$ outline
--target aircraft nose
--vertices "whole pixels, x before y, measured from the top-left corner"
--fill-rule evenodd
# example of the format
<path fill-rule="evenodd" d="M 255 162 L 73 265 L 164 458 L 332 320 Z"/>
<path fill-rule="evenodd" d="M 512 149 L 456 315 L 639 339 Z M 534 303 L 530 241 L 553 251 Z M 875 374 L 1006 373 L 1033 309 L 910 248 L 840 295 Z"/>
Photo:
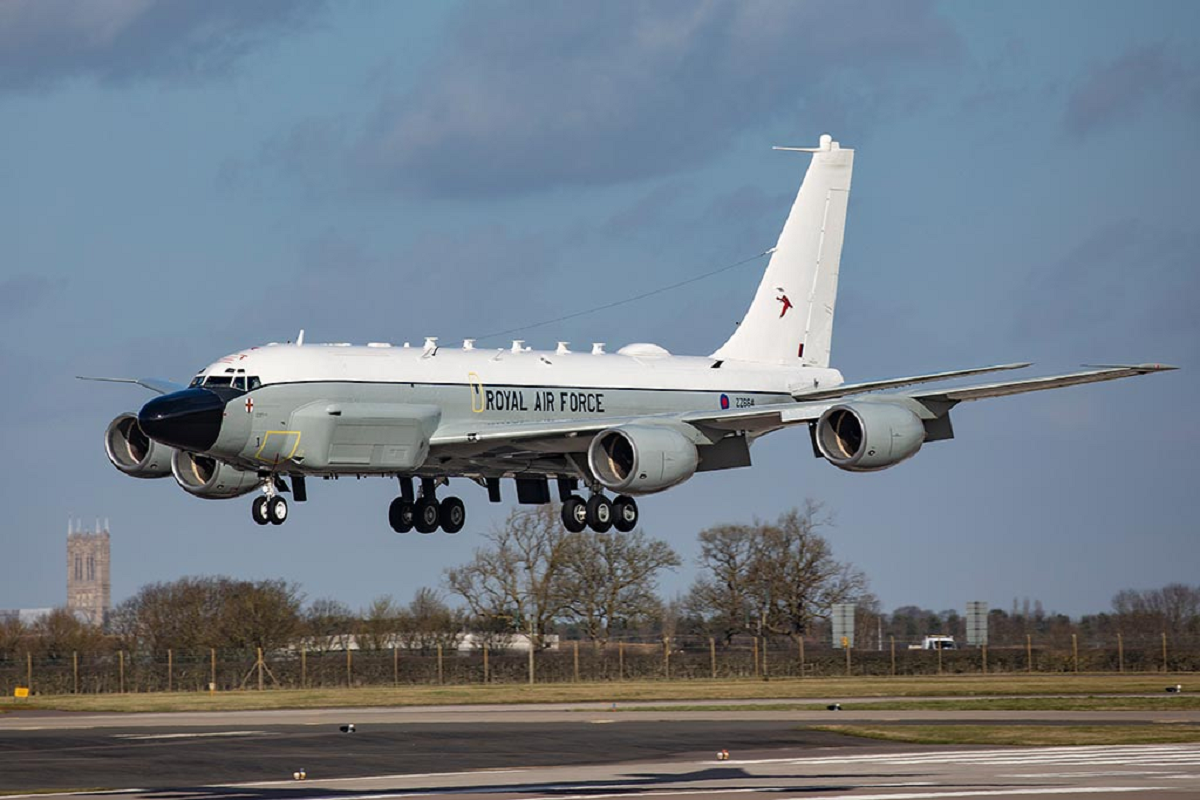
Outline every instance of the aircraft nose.
<path fill-rule="evenodd" d="M 200 388 L 190 388 L 153 399 L 144 405 L 138 415 L 139 425 L 145 434 L 158 442 L 190 451 L 208 451 L 217 440 L 224 412 L 225 401 L 209 390 Z"/>

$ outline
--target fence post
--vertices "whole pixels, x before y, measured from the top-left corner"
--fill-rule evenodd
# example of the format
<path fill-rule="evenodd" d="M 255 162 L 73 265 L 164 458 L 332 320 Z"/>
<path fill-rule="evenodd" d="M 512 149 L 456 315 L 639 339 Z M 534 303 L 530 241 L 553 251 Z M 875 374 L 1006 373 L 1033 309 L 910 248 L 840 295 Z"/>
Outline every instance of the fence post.
<path fill-rule="evenodd" d="M 173 691 L 173 648 L 168 648 L 168 678 L 167 685 L 168 683 L 167 691 L 169 692 Z M 261 688 L 261 678 L 260 680 L 260 690 Z"/>
<path fill-rule="evenodd" d="M 669 647 L 669 637 L 664 636 L 663 639 L 664 678 L 668 680 L 670 679 Z"/>
<path fill-rule="evenodd" d="M 889 637 L 890 641 L 891 676 L 896 677 L 896 663 L 895 640 L 894 634 Z"/>
<path fill-rule="evenodd" d="M 398 648 L 394 643 L 393 648 L 393 685 L 398 687 Z"/>
<path fill-rule="evenodd" d="M 982 659 L 982 674 L 986 676 L 988 669 L 987 644 L 981 645 Z"/>
<path fill-rule="evenodd" d="M 32 695 L 33 692 L 33 682 L 32 659 L 31 653 L 27 650 L 27 679 L 26 683 Z"/>
<path fill-rule="evenodd" d="M 579 645 L 578 639 L 573 643 L 574 675 L 573 679 L 577 684 L 580 679 Z"/>
<path fill-rule="evenodd" d="M 119 653 L 119 692 L 124 695 L 125 692 L 125 655 L 122 649 Z"/>
<path fill-rule="evenodd" d="M 1078 638 L 1076 633 L 1072 633 L 1073 666 L 1075 674 L 1079 674 Z"/>
<path fill-rule="evenodd" d="M 436 652 L 437 654 L 437 671 L 438 683 L 440 684 L 444 683 L 443 651 L 443 647 L 441 643 L 438 643 Z"/>
<path fill-rule="evenodd" d="M 799 647 L 800 669 L 801 678 L 805 677 L 805 646 L 803 633 L 799 638 Z"/>
<path fill-rule="evenodd" d="M 1117 635 L 1118 651 L 1118 657 L 1119 673 L 1124 673 L 1123 647 L 1123 636 L 1119 631 Z"/>
<path fill-rule="evenodd" d="M 710 655 L 711 677 L 714 681 L 717 677 L 717 666 L 716 661 L 715 638 L 711 636 L 709 640 L 710 646 Z"/>
<path fill-rule="evenodd" d="M 263 678 L 263 669 L 264 665 L 262 648 L 258 647 L 256 650 L 257 656 L 256 668 L 257 672 L 257 687 L 259 691 L 262 691 L 264 687 Z"/>
<path fill-rule="evenodd" d="M 762 664 L 762 677 L 765 679 L 769 679 L 768 653 L 768 639 L 765 635 L 762 640 L 761 656 Z"/>
<path fill-rule="evenodd" d="M 486 684 L 490 683 L 489 647 L 488 642 L 483 642 L 483 682 Z"/>
<path fill-rule="evenodd" d="M 940 675 L 943 673 L 943 654 L 941 646 L 936 648 L 937 656 L 937 662 L 938 666 L 937 670 L 937 674 Z"/>
<path fill-rule="evenodd" d="M 1163 665 L 1163 671 L 1164 673 L 1168 672 L 1168 655 L 1167 634 L 1164 630 L 1162 634 L 1162 643 Z"/>
<path fill-rule="evenodd" d="M 348 646 L 346 649 L 346 665 L 347 687 L 351 689 L 353 685 L 352 680 L 352 651 Z"/>
<path fill-rule="evenodd" d="M 759 645 L 758 637 L 756 635 L 753 639 L 753 652 L 754 674 L 756 678 L 761 676 L 760 666 Z"/>
<path fill-rule="evenodd" d="M 625 644 L 623 641 L 618 643 L 618 652 L 619 672 L 618 676 L 620 681 L 624 681 L 624 648 Z"/>
<path fill-rule="evenodd" d="M 531 686 L 535 683 L 535 665 L 534 644 L 534 640 L 531 634 L 528 643 L 529 647 L 528 656 L 528 681 Z"/>
<path fill-rule="evenodd" d="M 210 648 L 210 682 L 212 691 L 215 691 L 216 687 L 217 673 L 215 648 Z"/>
<path fill-rule="evenodd" d="M 306 648 L 301 648 L 301 689 L 307 688 L 307 657 Z"/>
<path fill-rule="evenodd" d="M 78 657 L 77 651 L 73 651 L 73 669 L 74 679 L 73 694 L 79 694 L 79 680 Z"/>
<path fill-rule="evenodd" d="M 1032 673 L 1033 669 L 1031 635 L 1026 633 L 1027 647 L 1027 673 Z"/>
<path fill-rule="evenodd" d="M 851 649 L 848 645 L 843 649 L 845 650 L 846 670 L 846 675 L 849 676 L 852 674 L 851 657 Z"/>

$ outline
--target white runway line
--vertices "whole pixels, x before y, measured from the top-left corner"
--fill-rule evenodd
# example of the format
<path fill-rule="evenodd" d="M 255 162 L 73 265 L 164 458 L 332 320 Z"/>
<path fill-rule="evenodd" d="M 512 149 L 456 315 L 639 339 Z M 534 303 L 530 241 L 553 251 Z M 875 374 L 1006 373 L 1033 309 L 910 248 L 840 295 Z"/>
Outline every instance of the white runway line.
<path fill-rule="evenodd" d="M 113 738 L 132 741 L 185 739 L 202 738 L 233 737 L 239 737 L 261 735 L 268 735 L 268 731 L 222 731 L 217 732 L 176 733 L 158 734 L 114 734 Z"/>
<path fill-rule="evenodd" d="M 527 769 L 499 769 L 495 770 L 473 770 L 453 772 L 406 773 L 340 778 L 318 779 L 321 784 L 334 783 L 405 779 L 418 778 L 428 778 L 508 774 L 527 772 Z M 294 780 L 277 780 L 270 781 L 224 784 L 235 788 L 260 787 L 283 785 L 293 785 L 298 783 Z M 366 797 L 366 795 L 354 795 L 354 797 Z M 415 796 L 410 793 L 403 796 Z M 3 800 L 10 800 L 6 796 Z"/>

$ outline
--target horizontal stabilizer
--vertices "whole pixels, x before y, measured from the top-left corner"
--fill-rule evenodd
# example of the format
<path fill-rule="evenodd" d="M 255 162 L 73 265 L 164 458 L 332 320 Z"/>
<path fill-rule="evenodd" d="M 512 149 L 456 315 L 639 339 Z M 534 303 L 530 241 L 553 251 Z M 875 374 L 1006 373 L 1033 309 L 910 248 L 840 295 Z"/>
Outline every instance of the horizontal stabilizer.
<path fill-rule="evenodd" d="M 160 394 L 168 394 L 185 389 L 184 385 L 161 379 L 149 378 L 141 378 L 137 379 L 131 378 L 103 377 L 76 376 L 79 380 L 134 384 L 138 385 Z"/>
<path fill-rule="evenodd" d="M 1177 369 L 1173 366 L 1157 364 L 1143 364 L 1139 365 L 1117 366 L 1023 380 L 954 388 L 940 391 L 911 395 L 919 401 L 934 401 L 957 402 L 1004 396 L 1063 387 L 1111 380 Z"/>
<path fill-rule="evenodd" d="M 792 398 L 801 401 L 811 401 L 841 397 L 875 391 L 995 372 L 1019 369 L 1031 366 L 1031 361 L 952 371 L 916 376 L 880 380 L 854 384 L 845 384 L 828 388 L 792 389 Z"/>

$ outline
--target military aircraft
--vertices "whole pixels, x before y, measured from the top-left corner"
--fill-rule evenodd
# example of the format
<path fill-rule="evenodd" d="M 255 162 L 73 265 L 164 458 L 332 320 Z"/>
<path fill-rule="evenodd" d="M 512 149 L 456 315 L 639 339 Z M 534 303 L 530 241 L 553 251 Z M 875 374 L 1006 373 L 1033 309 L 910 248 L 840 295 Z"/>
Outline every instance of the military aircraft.
<path fill-rule="evenodd" d="M 670 489 L 700 472 L 750 466 L 752 442 L 767 433 L 801 424 L 809 429 L 814 455 L 845 471 L 860 472 L 887 469 L 915 455 L 925 443 L 953 438 L 949 411 L 961 402 L 1127 377 L 1172 369 L 1158 364 L 1098 367 L 1068 374 L 939 389 L 907 388 L 945 380 L 1030 366 L 1018 363 L 848 384 L 830 362 L 834 312 L 854 153 L 825 134 L 816 148 L 776 148 L 812 153 L 811 161 L 751 305 L 730 339 L 709 356 L 676 356 L 657 345 L 636 342 L 611 353 L 600 343 L 576 352 L 564 341 L 553 351 L 535 351 L 519 340 L 502 349 L 484 349 L 469 339 L 451 349 L 428 337 L 420 346 L 321 344 L 270 344 L 227 355 L 199 372 L 187 387 L 153 379 L 121 379 L 161 393 L 136 412 L 118 415 L 104 433 L 108 458 L 123 473 L 144 479 L 173 475 L 180 488 L 200 498 L 230 498 L 258 492 L 250 508 L 256 524 L 282 524 L 289 514 L 284 492 L 304 502 L 308 477 L 381 476 L 399 480 L 398 494 L 389 507 L 389 523 L 396 532 L 461 531 L 467 515 L 459 497 L 437 495 L 451 478 L 466 478 L 487 489 L 489 500 L 500 503 L 502 479 L 513 479 L 519 504 L 550 503 L 553 479 L 566 529 L 631 531 L 640 517 L 635 497 Z"/>

